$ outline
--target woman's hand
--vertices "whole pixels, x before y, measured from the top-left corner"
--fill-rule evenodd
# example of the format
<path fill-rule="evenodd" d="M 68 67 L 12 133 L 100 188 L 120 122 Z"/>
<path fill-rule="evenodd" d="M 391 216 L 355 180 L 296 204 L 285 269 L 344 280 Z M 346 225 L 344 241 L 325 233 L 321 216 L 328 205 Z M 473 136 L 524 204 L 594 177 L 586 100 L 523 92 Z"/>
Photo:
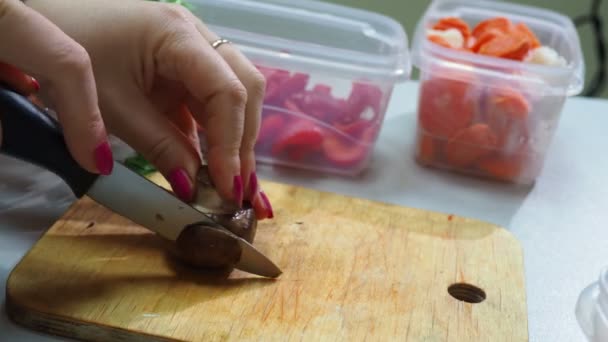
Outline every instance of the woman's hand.
<path fill-rule="evenodd" d="M 52 91 L 49 95 L 58 113 L 58 118 L 63 128 L 66 142 L 71 153 L 77 162 L 90 172 L 107 174 L 111 172 L 113 164 L 112 153 L 108 143 L 105 129 L 97 103 L 97 96 L 92 67 L 85 49 L 64 33 L 47 19 L 17 0 L 0 0 L 0 81 L 24 95 L 29 95 L 40 89 L 36 79 L 44 81 Z"/>
<path fill-rule="evenodd" d="M 138 0 L 28 0 L 26 4 L 44 15 L 85 48 L 91 59 L 98 91 L 99 104 L 109 131 L 143 154 L 168 180 L 177 195 L 188 202 L 193 196 L 193 181 L 201 163 L 197 127 L 197 122 L 206 132 L 208 150 L 206 156 L 211 176 L 222 197 L 242 204 L 243 199 L 250 200 L 261 217 L 272 217 L 272 209 L 266 197 L 258 188 L 255 167 L 254 145 L 258 134 L 265 82 L 263 77 L 252 64 L 232 45 L 224 44 L 215 49 L 210 45 L 219 38 L 186 9 L 178 5 Z M 47 87 L 42 81 L 42 90 Z"/>

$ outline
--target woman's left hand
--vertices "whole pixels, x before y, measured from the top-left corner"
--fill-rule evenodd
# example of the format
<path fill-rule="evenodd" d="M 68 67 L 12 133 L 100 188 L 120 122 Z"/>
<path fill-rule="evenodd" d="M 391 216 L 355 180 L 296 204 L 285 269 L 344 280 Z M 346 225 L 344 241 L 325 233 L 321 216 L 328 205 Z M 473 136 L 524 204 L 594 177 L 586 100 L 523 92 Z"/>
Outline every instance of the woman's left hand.
<path fill-rule="evenodd" d="M 170 183 L 175 193 L 188 202 L 193 196 L 193 181 L 201 163 L 197 124 L 204 128 L 208 147 L 206 156 L 211 176 L 222 197 L 240 203 L 245 199 L 252 202 L 260 218 L 273 216 L 271 206 L 266 196 L 259 188 L 255 171 L 254 147 L 258 134 L 265 82 L 263 77 L 248 59 L 230 44 L 223 44 L 214 49 L 211 44 L 219 38 L 188 10 L 178 5 L 140 0 L 28 0 L 26 4 L 48 18 L 87 50 L 92 62 L 98 93 L 100 109 L 108 130 L 131 146 L 157 167 Z M 42 93 L 45 88 L 45 80 L 40 80 Z"/>

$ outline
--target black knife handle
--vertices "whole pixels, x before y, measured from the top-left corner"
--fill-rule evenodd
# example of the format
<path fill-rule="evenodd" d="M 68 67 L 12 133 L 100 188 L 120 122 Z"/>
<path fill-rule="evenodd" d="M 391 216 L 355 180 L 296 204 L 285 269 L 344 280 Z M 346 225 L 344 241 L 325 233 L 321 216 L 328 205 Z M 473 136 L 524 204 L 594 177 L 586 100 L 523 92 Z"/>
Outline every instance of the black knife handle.
<path fill-rule="evenodd" d="M 49 170 L 64 180 L 78 198 L 82 197 L 99 176 L 89 172 L 80 166 L 71 155 L 65 142 L 61 127 L 57 121 L 22 95 L 0 85 L 0 124 L 2 131 L 0 146 L 0 152 Z"/>

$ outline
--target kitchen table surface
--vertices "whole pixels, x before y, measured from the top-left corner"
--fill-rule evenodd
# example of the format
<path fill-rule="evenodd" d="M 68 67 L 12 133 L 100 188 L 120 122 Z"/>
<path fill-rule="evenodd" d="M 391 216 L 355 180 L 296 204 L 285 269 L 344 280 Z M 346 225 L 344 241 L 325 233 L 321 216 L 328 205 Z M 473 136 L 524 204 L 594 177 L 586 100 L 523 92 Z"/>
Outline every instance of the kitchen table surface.
<path fill-rule="evenodd" d="M 314 174 L 308 172 L 276 168 L 259 165 L 259 178 L 407 206 L 477 218 L 503 226 L 514 234 L 522 244 L 524 253 L 530 341 L 583 341 L 584 337 L 576 321 L 575 306 L 579 293 L 598 278 L 600 270 L 608 264 L 608 158 L 602 152 L 608 145 L 608 101 L 582 98 L 571 98 L 567 100 L 558 129 L 552 143 L 543 171 L 534 186 L 526 187 L 502 184 L 420 167 L 413 160 L 414 136 L 416 124 L 417 82 L 413 81 L 395 87 L 371 167 L 361 177 L 353 178 Z M 0 155 L 0 301 L 2 308 L 0 315 L 0 341 L 60 341 L 65 339 L 43 335 L 20 328 L 7 318 L 4 307 L 4 288 L 10 271 L 42 234 L 67 208 L 74 199 L 67 188 L 56 176 L 15 160 Z M 119 156 L 130 151 L 119 148 Z"/>

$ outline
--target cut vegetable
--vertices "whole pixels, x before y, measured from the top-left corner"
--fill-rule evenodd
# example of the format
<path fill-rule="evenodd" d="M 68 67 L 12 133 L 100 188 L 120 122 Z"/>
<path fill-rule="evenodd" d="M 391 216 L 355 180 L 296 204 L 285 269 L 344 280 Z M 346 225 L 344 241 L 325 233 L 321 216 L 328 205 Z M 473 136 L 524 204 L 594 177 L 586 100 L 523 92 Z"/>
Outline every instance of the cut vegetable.
<path fill-rule="evenodd" d="M 258 140 L 257 140 L 259 144 L 266 144 L 272 142 L 273 138 L 278 134 L 285 125 L 287 121 L 283 113 L 271 113 L 270 114 L 266 114 L 263 118 L 258 135 Z"/>
<path fill-rule="evenodd" d="M 497 140 L 496 136 L 492 131 L 488 125 L 482 124 L 474 124 L 460 132 L 446 144 L 445 151 L 446 161 L 453 166 L 461 168 L 470 166 L 482 157 L 489 155 L 495 151 Z"/>
<path fill-rule="evenodd" d="M 514 155 L 516 156 L 504 157 L 491 157 L 480 160 L 477 166 L 483 172 L 495 179 L 506 181 L 515 181 L 523 170 L 524 162 L 525 158 L 521 155 Z"/>
<path fill-rule="evenodd" d="M 528 53 L 531 47 L 531 44 L 526 36 L 519 34 L 502 34 L 491 39 L 481 46 L 478 51 L 479 54 L 516 60 L 522 60 Z"/>
<path fill-rule="evenodd" d="M 440 149 L 440 141 L 427 134 L 420 132 L 419 135 L 417 153 L 417 157 L 418 161 L 424 165 L 428 165 L 432 164 L 438 160 Z"/>
<path fill-rule="evenodd" d="M 295 150 L 299 150 L 307 152 L 318 150 L 322 143 L 324 137 L 323 130 L 318 126 L 307 120 L 301 119 L 292 120 L 289 125 L 278 137 L 274 143 L 271 151 L 273 155 L 277 156 L 283 153 Z M 300 155 L 296 153 L 295 155 Z"/>
<path fill-rule="evenodd" d="M 465 40 L 460 31 L 456 29 L 448 29 L 443 31 L 433 30 L 428 30 L 427 35 L 429 40 L 434 42 L 445 47 L 451 48 L 458 49 L 465 47 Z"/>
<path fill-rule="evenodd" d="M 552 48 L 542 46 L 544 47 L 539 47 L 530 51 L 528 55 L 523 60 L 528 63 L 540 64 L 550 66 L 558 66 L 563 67 L 567 65 L 566 60 L 562 57 Z"/>
<path fill-rule="evenodd" d="M 366 143 L 358 143 L 340 136 L 334 134 L 328 136 L 323 143 L 323 150 L 326 157 L 332 164 L 342 167 L 353 167 L 363 162 L 367 157 L 370 152 L 371 146 Z M 371 141 L 375 138 L 376 130 L 372 128 L 364 131 L 362 139 L 364 141 Z"/>
<path fill-rule="evenodd" d="M 484 109 L 485 121 L 498 136 L 498 143 L 501 148 L 506 148 L 521 141 L 527 141 L 527 128 L 526 126 L 530 110 L 530 106 L 527 100 L 516 90 L 508 88 L 489 89 Z"/>
<path fill-rule="evenodd" d="M 470 29 L 467 23 L 461 19 L 456 17 L 446 17 L 439 20 L 433 27 L 434 30 L 444 31 L 447 30 L 454 29 L 460 32 L 462 39 L 463 37 L 463 42 L 467 40 L 471 35 Z"/>
<path fill-rule="evenodd" d="M 493 30 L 506 34 L 510 31 L 512 26 L 511 22 L 508 18 L 504 17 L 494 17 L 496 18 L 491 18 L 480 22 L 475 26 L 471 33 L 472 36 L 478 39 L 486 32 Z"/>
<path fill-rule="evenodd" d="M 473 118 L 475 110 L 475 104 L 473 96 L 469 94 L 471 86 L 466 82 L 458 80 L 446 78 L 433 78 L 423 82 L 420 93 L 419 118 L 423 128 L 430 134 L 438 138 L 449 139 L 457 132 L 467 127 L 471 122 Z"/>

